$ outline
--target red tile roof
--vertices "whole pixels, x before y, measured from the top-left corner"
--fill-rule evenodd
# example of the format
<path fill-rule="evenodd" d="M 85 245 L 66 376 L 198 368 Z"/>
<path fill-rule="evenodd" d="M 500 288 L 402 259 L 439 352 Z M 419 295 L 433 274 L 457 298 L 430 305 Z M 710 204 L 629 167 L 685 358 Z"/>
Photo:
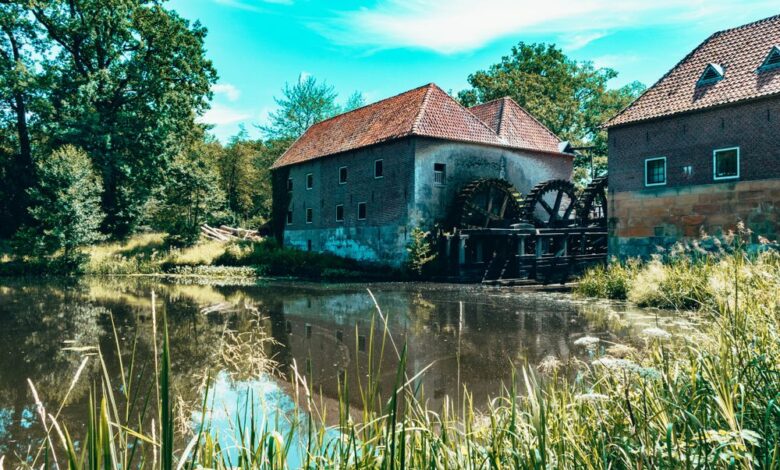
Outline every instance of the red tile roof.
<path fill-rule="evenodd" d="M 715 33 L 684 58 L 655 84 L 624 110 L 607 122 L 606 127 L 615 126 L 685 112 L 697 110 L 780 93 L 780 68 L 758 70 L 772 49 L 780 43 L 780 15 L 735 28 Z M 726 71 L 723 78 L 709 85 L 697 84 L 709 64 L 720 65 Z"/>
<path fill-rule="evenodd" d="M 512 110 L 507 112 L 508 120 L 507 129 L 504 134 L 484 122 L 476 115 L 461 105 L 435 84 L 429 84 L 312 125 L 271 167 L 278 168 L 409 136 L 423 136 L 455 141 L 485 144 L 495 146 L 517 148 L 558 154 L 558 139 L 515 104 L 520 111 Z M 513 132 L 529 134 L 514 137 Z M 480 111 L 484 116 L 488 113 Z"/>
<path fill-rule="evenodd" d="M 517 103 L 509 97 L 505 97 L 469 108 L 469 110 L 492 128 L 495 132 L 512 146 L 529 149 L 534 149 L 546 152 L 558 152 L 560 140 L 557 136 Z"/>

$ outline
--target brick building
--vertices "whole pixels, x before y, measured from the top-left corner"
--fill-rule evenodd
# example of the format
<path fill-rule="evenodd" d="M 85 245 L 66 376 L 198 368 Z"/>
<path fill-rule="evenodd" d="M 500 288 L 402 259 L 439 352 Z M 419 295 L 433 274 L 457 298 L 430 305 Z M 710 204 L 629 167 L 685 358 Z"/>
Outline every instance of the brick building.
<path fill-rule="evenodd" d="M 607 123 L 609 143 L 610 254 L 622 256 L 646 256 L 661 247 L 667 247 L 680 240 L 695 238 L 703 231 L 716 235 L 733 228 L 741 220 L 758 236 L 777 239 L 780 216 L 780 15 L 713 34 L 627 108 Z"/>
<path fill-rule="evenodd" d="M 447 218 L 459 189 L 478 178 L 500 178 L 508 181 L 523 193 L 542 180 L 571 177 L 573 155 L 565 152 L 566 144 L 510 99 L 506 98 L 466 109 L 433 83 L 401 94 L 343 114 L 311 126 L 273 165 L 275 233 L 285 245 L 313 251 L 326 251 L 349 257 L 397 265 L 405 259 L 409 232 L 416 227 L 430 229 Z"/>

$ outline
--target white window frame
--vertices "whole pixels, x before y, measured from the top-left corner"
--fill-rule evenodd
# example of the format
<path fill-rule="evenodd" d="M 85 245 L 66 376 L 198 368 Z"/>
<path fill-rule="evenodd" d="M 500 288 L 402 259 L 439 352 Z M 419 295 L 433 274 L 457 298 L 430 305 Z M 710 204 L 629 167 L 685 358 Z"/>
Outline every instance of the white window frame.
<path fill-rule="evenodd" d="M 434 185 L 439 186 L 445 186 L 447 179 L 447 163 L 440 163 L 436 162 L 438 163 L 434 163 Z M 443 166 L 443 171 L 436 170 L 437 165 Z M 436 181 L 436 177 L 440 174 L 441 176 L 441 181 Z"/>
<path fill-rule="evenodd" d="M 668 178 L 668 170 L 667 159 L 664 155 L 664 157 L 653 157 L 645 159 L 644 166 L 644 179 L 645 187 L 650 187 L 663 186 L 667 184 Z M 661 159 L 664 163 L 664 181 L 657 183 L 649 183 L 648 180 L 649 173 L 648 172 L 648 163 L 652 161 L 657 161 Z"/>
<path fill-rule="evenodd" d="M 367 218 L 367 202 L 358 202 L 357 207 L 357 220 L 366 220 Z M 365 216 L 361 218 L 360 215 L 360 207 L 362 204 L 365 208 Z"/>
<path fill-rule="evenodd" d="M 310 190 L 313 188 L 314 182 L 313 173 L 307 173 L 305 177 L 306 181 L 306 190 Z M 309 182 L 310 181 L 311 181 L 311 185 L 310 187 Z"/>
<path fill-rule="evenodd" d="M 740 179 L 740 174 L 741 152 L 739 145 L 735 147 L 730 147 L 717 149 L 713 150 L 713 180 L 718 181 Z M 725 176 L 717 177 L 717 153 L 720 152 L 730 151 L 731 150 L 736 150 L 737 160 L 737 171 L 736 175 L 729 176 Z"/>
<path fill-rule="evenodd" d="M 343 167 L 339 167 L 338 180 L 340 185 L 347 184 L 348 178 L 348 170 L 347 166 L 341 166 Z M 345 170 L 345 175 L 346 177 L 344 181 L 341 180 L 341 174 L 342 170 Z"/>
<path fill-rule="evenodd" d="M 384 170 L 383 159 L 378 159 L 374 161 L 374 179 L 380 179 L 384 178 Z M 382 164 L 382 175 L 378 176 L 377 177 L 376 170 L 376 164 L 381 162 Z"/>
<path fill-rule="evenodd" d="M 343 204 L 337 204 L 336 207 L 336 214 L 335 218 L 336 222 L 344 222 L 345 217 L 344 206 Z M 338 208 L 341 207 L 341 214 L 342 216 L 340 220 L 338 217 L 338 212 L 339 212 Z"/>
<path fill-rule="evenodd" d="M 312 224 L 313 222 L 313 208 L 309 207 L 310 208 L 306 208 L 305 213 L 305 220 L 306 224 Z M 309 217 L 309 216 L 311 213 L 311 221 Z"/>

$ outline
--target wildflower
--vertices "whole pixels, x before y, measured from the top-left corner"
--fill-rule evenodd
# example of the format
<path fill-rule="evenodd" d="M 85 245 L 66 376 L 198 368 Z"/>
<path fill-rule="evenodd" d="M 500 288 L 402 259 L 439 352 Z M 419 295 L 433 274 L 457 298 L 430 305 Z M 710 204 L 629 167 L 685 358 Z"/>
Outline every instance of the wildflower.
<path fill-rule="evenodd" d="M 607 353 L 614 357 L 621 358 L 625 358 L 632 355 L 636 352 L 635 348 L 627 345 L 621 344 L 615 344 L 607 348 Z"/>
<path fill-rule="evenodd" d="M 589 336 L 585 336 L 578 339 L 573 343 L 579 346 L 584 346 L 589 349 L 595 348 L 596 345 L 600 342 L 600 338 Z"/>
<path fill-rule="evenodd" d="M 650 338 L 656 338 L 660 340 L 668 340 L 673 336 L 665 330 L 655 327 L 650 327 L 652 328 L 647 328 L 642 331 L 642 334 Z"/>
<path fill-rule="evenodd" d="M 551 355 L 544 358 L 540 363 L 537 368 L 541 373 L 551 375 L 558 371 L 562 367 L 563 363 L 559 359 Z"/>
<path fill-rule="evenodd" d="M 592 365 L 596 366 L 600 366 L 611 371 L 623 371 L 636 374 L 641 377 L 647 379 L 656 379 L 661 377 L 661 375 L 656 369 L 642 366 L 632 361 L 624 359 L 619 359 L 611 357 L 603 357 L 592 362 Z"/>
<path fill-rule="evenodd" d="M 581 394 L 575 396 L 576 401 L 583 402 L 597 402 L 607 400 L 610 398 L 606 395 L 597 393 L 587 393 Z"/>
<path fill-rule="evenodd" d="M 601 366 L 611 370 L 621 369 L 622 370 L 631 370 L 635 367 L 638 367 L 636 363 L 625 359 L 618 359 L 610 357 L 603 357 L 593 361 L 592 364 L 593 365 Z"/>

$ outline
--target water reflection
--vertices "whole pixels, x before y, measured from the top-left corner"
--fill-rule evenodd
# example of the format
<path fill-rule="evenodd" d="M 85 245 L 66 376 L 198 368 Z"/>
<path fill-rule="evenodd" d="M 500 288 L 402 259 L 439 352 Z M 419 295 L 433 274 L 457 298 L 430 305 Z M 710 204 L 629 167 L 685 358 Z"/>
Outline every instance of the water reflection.
<path fill-rule="evenodd" d="M 137 379 L 141 384 L 151 378 L 142 372 L 152 357 L 151 291 L 157 292 L 157 313 L 167 315 L 171 341 L 174 390 L 194 410 L 201 401 L 206 373 L 218 378 L 215 398 L 232 406 L 250 389 L 264 401 L 266 410 L 291 407 L 289 383 L 268 373 L 268 357 L 279 363 L 278 374 L 290 377 L 292 363 L 327 400 L 337 398 L 339 378 L 346 377 L 350 390 L 357 390 L 359 378 L 364 380 L 369 357 L 380 357 L 382 320 L 376 317 L 374 301 L 362 285 L 326 285 L 275 282 L 249 286 L 178 285 L 150 279 L 105 279 L 74 282 L 4 281 L 0 286 L 0 454 L 22 453 L 41 432 L 27 380 L 34 382 L 45 405 L 57 408 L 84 356 L 101 350 L 115 388 L 120 384 L 120 357 L 127 365 L 134 347 L 139 361 Z M 565 361 L 588 354 L 573 342 L 586 334 L 612 341 L 631 341 L 635 327 L 676 321 L 637 310 L 618 308 L 611 304 L 575 301 L 564 295 L 469 286 L 381 284 L 371 287 L 396 345 L 408 345 L 407 375 L 411 378 L 430 364 L 434 365 L 417 379 L 432 408 L 440 406 L 447 395 L 458 405 L 464 385 L 479 405 L 510 381 L 513 367 L 534 366 L 550 355 Z M 72 434 L 81 434 L 89 387 L 99 377 L 98 362 L 92 359 L 61 413 Z M 389 343 L 381 360 L 381 388 L 388 392 L 394 383 L 398 360 Z M 122 357 L 118 355 L 113 333 L 115 326 Z M 354 394 L 353 405 L 360 406 L 358 394 Z"/>

